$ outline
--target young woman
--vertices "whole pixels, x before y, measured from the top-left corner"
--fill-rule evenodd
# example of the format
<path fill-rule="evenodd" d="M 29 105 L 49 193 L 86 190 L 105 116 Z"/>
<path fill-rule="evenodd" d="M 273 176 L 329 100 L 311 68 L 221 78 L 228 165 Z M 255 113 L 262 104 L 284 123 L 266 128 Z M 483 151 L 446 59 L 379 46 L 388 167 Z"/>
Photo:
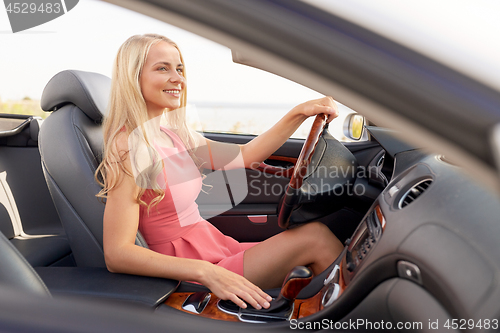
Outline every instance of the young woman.
<path fill-rule="evenodd" d="M 214 167 L 216 143 L 187 128 L 185 119 L 186 91 L 185 66 L 179 49 L 175 43 L 160 35 L 149 34 L 130 37 L 120 48 L 114 64 L 109 112 L 104 123 L 104 156 L 98 172 L 105 186 L 99 195 L 107 198 L 103 224 L 105 261 L 109 271 L 198 282 L 206 286 L 218 297 L 231 300 L 241 307 L 246 307 L 246 302 L 257 308 L 268 308 L 271 298 L 260 289 L 279 287 L 287 273 L 296 265 L 308 265 L 316 275 L 327 268 L 341 252 L 343 246 L 327 227 L 320 223 L 310 223 L 278 234 L 260 243 L 240 243 L 224 235 L 201 217 L 194 201 L 201 190 L 202 180 L 199 169 Z M 304 103 L 294 108 L 269 130 L 244 145 L 231 145 L 241 158 L 225 164 L 224 168 L 249 167 L 260 164 L 285 142 L 306 118 L 322 113 L 327 114 L 329 122 L 339 114 L 332 98 L 326 97 Z M 134 245 L 138 229 L 144 235 L 150 249 Z M 164 113 L 169 117 L 169 128 L 161 126 L 159 120 Z"/>

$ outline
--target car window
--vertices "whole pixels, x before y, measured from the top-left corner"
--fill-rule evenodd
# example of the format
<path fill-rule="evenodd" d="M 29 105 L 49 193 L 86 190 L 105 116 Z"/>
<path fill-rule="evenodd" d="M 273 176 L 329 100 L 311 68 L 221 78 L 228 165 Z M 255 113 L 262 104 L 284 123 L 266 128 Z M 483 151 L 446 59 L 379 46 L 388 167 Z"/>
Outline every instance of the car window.
<path fill-rule="evenodd" d="M 34 115 L 45 118 L 49 115 L 40 109 L 40 100 L 44 86 L 56 72 L 68 69 L 75 69 L 100 73 L 110 77 L 113 61 L 119 46 L 131 35 L 153 32 L 165 35 L 177 43 L 183 53 L 187 72 L 189 112 L 193 115 L 193 126 L 208 132 L 220 132 L 258 135 L 272 126 L 294 106 L 308 100 L 322 97 L 322 95 L 308 88 L 261 70 L 232 62 L 231 52 L 228 48 L 173 26 L 107 3 L 89 0 L 79 2 L 75 8 L 59 18 L 23 32 L 0 34 L 1 49 L 10 51 L 0 53 L 0 113 Z M 331 133 L 340 140 L 345 140 L 342 129 L 344 117 L 353 111 L 341 105 L 341 116 L 330 125 Z M 291 137 L 306 138 L 312 123 L 310 118 Z M 10 28 L 6 13 L 0 11 L 0 30 L 9 32 Z M 91 16 L 93 24 L 87 24 Z"/>
<path fill-rule="evenodd" d="M 43 120 L 48 114 L 40 108 L 40 103 L 39 99 L 33 99 L 28 96 L 23 97 L 25 98 L 18 99 L 14 99 L 2 100 L 0 97 L 0 113 L 4 114 L 25 115 L 29 115 L 41 117 Z M 16 122 L 14 119 L 12 122 Z"/>
<path fill-rule="evenodd" d="M 265 103 L 249 102 L 227 102 L 222 100 L 219 102 L 198 101 L 194 98 L 189 100 L 188 113 L 191 126 L 198 130 L 202 130 L 205 132 L 216 132 L 240 134 L 248 134 L 259 135 L 271 127 L 296 105 L 311 99 L 311 94 L 308 88 L 296 85 L 296 96 L 302 93 L 304 99 L 293 104 L 282 100 L 281 104 L 270 102 Z M 344 105 L 338 104 L 339 108 L 339 117 L 332 122 L 329 126 L 330 133 L 341 141 L 352 141 L 345 137 L 343 129 L 346 116 L 355 112 Z M 306 138 L 312 125 L 314 118 L 309 118 L 302 124 L 292 136 L 292 138 Z M 244 89 L 248 88 L 247 84 L 242 84 L 240 89 Z M 314 98 L 321 98 L 323 95 L 317 94 Z M 259 71 L 261 70 L 251 68 L 252 70 Z M 265 73 L 268 76 L 273 74 Z"/>

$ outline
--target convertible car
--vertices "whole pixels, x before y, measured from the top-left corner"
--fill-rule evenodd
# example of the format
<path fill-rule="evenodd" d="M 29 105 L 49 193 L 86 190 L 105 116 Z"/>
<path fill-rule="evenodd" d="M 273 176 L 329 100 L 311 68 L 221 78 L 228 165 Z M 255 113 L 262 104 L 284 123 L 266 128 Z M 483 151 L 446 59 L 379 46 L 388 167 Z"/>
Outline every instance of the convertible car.
<path fill-rule="evenodd" d="M 216 297 L 204 286 L 179 281 L 111 273 L 106 270 L 102 248 L 102 216 L 105 205 L 94 196 L 100 189 L 93 176 L 102 152 L 101 122 L 106 110 L 110 79 L 98 73 L 69 69 L 55 74 L 44 90 L 40 106 L 51 114 L 44 120 L 30 116 L 0 115 L 0 295 L 0 330 L 6 332 L 184 332 L 285 331 L 291 329 L 346 331 L 459 331 L 478 332 L 499 330 L 500 315 L 500 172 L 500 81 L 473 72 L 479 61 L 460 68 L 416 44 L 403 28 L 398 39 L 339 2 L 286 0 L 131 0 L 110 2 L 175 25 L 232 48 L 234 61 L 277 74 L 333 97 L 360 113 L 344 120 L 345 134 L 352 142 L 340 142 L 331 135 L 321 115 L 315 119 L 307 140 L 291 139 L 257 168 L 246 170 L 243 178 L 225 172 L 226 183 L 197 198 L 201 213 L 220 230 L 240 241 L 259 241 L 289 228 L 313 221 L 322 221 L 346 245 L 342 253 L 323 274 L 312 276 L 306 266 L 292 269 L 280 289 L 267 291 L 275 298 L 270 310 L 241 309 Z M 254 136 L 205 132 L 206 137 L 223 142 L 245 143 Z M 239 200 L 226 200 L 234 188 L 246 188 L 245 196 Z M 138 233 L 136 246 L 148 246 Z M 215 172 L 208 175 L 207 181 L 218 176 Z"/>

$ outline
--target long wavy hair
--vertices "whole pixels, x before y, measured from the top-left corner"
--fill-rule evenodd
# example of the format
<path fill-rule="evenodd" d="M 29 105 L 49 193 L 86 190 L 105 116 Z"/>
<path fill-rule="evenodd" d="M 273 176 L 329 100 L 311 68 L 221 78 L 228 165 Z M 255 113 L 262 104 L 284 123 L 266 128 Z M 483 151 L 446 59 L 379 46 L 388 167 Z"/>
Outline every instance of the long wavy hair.
<path fill-rule="evenodd" d="M 132 173 L 124 167 L 123 161 L 129 156 L 133 168 L 144 163 L 143 154 L 140 161 L 138 155 L 129 153 L 137 148 L 130 145 L 140 145 L 146 148 L 149 159 L 147 168 L 135 176 L 135 180 L 140 189 L 136 199 L 141 206 L 146 206 L 148 210 L 153 206 L 159 203 L 165 196 L 165 190 L 156 182 L 157 176 L 163 171 L 163 163 L 161 157 L 154 147 L 153 139 L 145 124 L 149 121 L 145 99 L 141 93 L 140 77 L 150 49 L 154 45 L 163 41 L 173 46 L 178 50 L 181 62 L 184 64 L 182 54 L 178 46 L 171 40 L 161 35 L 155 34 L 146 34 L 142 35 L 135 35 L 126 40 L 119 49 L 114 63 L 108 112 L 103 124 L 104 149 L 102 161 L 96 170 L 95 177 L 103 188 L 96 196 L 105 199 L 109 191 L 116 187 L 122 178 L 122 173 L 134 177 Z M 186 88 L 184 88 L 180 102 L 180 108 L 174 112 L 167 112 L 168 125 L 174 129 L 186 147 L 187 151 L 192 155 L 195 149 L 195 140 L 187 125 L 185 112 L 187 97 Z M 118 151 L 116 143 L 117 138 L 123 131 L 128 136 L 129 151 Z M 147 189 L 153 190 L 146 203 L 142 198 Z M 184 78 L 186 74 L 184 66 Z"/>

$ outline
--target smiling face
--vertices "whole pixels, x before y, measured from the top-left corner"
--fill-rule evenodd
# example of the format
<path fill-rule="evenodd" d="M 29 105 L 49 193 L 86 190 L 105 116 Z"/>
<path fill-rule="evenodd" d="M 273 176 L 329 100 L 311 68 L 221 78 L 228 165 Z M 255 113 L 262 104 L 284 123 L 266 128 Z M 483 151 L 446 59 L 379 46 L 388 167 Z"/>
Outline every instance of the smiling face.
<path fill-rule="evenodd" d="M 140 84 L 142 93 L 146 103 L 149 119 L 161 115 L 164 110 L 173 110 L 179 108 L 181 104 L 181 96 L 184 91 L 186 83 L 183 74 L 183 66 L 178 49 L 165 41 L 161 41 L 150 48 L 150 49 L 140 77 Z"/>

